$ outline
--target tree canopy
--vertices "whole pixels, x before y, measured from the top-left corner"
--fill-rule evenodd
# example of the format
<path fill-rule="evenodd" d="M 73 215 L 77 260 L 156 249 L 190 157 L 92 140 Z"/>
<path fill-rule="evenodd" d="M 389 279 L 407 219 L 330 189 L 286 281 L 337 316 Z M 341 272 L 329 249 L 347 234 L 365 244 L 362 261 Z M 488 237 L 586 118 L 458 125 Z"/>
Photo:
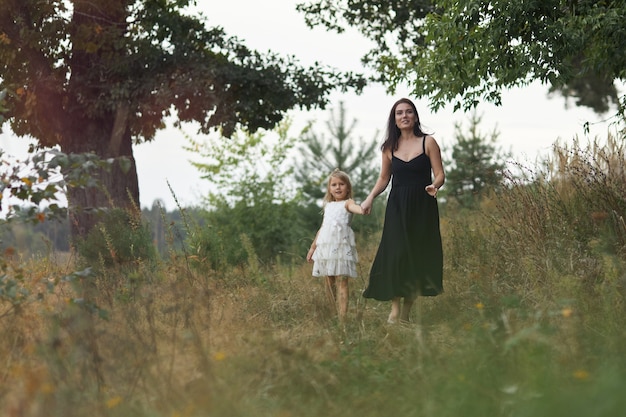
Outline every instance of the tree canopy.
<path fill-rule="evenodd" d="M 228 137 L 239 124 L 253 130 L 272 127 L 281 120 L 286 110 L 298 106 L 307 108 L 326 105 L 328 91 L 339 85 L 355 85 L 359 82 L 349 74 L 338 74 L 320 66 L 305 68 L 298 65 L 295 59 L 261 54 L 248 48 L 235 38 L 227 36 L 220 27 L 207 28 L 201 16 L 188 16 L 182 11 L 194 1 L 120 0 L 72 1 L 4 0 L 0 14 L 0 63 L 2 70 L 1 87 L 9 92 L 7 101 L 11 110 L 7 116 L 15 133 L 32 135 L 45 146 L 62 143 L 72 126 L 67 123 L 68 117 L 98 118 L 117 111 L 124 104 L 126 121 L 135 140 L 152 139 L 156 131 L 163 127 L 164 117 L 175 114 L 179 121 L 199 121 L 203 131 L 219 126 Z"/>
<path fill-rule="evenodd" d="M 575 98 L 576 104 L 588 106 L 599 112 L 607 112 L 611 103 L 619 103 L 615 80 L 626 80 L 626 1 L 556 0 L 429 0 L 342 0 L 334 2 L 319 0 L 298 4 L 299 11 L 304 12 L 309 26 L 322 25 L 341 32 L 346 26 L 353 26 L 377 44 L 364 58 L 364 62 L 375 71 L 374 79 L 383 83 L 392 91 L 401 83 L 407 83 L 417 97 L 429 97 L 434 111 L 453 101 L 455 109 L 468 109 L 483 101 L 500 104 L 502 91 L 507 88 L 525 85 L 535 80 L 548 84 L 550 89 Z"/>
<path fill-rule="evenodd" d="M 330 92 L 337 88 L 362 88 L 362 77 L 335 71 L 321 65 L 303 67 L 292 57 L 281 57 L 273 53 L 262 54 L 249 49 L 236 38 L 227 36 L 220 27 L 208 27 L 202 15 L 190 15 L 188 7 L 196 3 L 191 0 L 0 0 L 0 91 L 6 91 L 3 115 L 16 135 L 34 137 L 43 148 L 58 145 L 67 153 L 93 152 L 103 158 L 127 158 L 132 162 L 129 169 L 114 168 L 109 172 L 100 173 L 106 193 L 93 190 L 69 191 L 70 212 L 79 213 L 91 208 L 113 205 L 127 207 L 140 201 L 136 171 L 131 144 L 154 138 L 156 132 L 164 127 L 167 116 L 174 116 L 177 122 L 198 122 L 203 133 L 218 127 L 224 136 L 230 136 L 239 125 L 253 131 L 260 128 L 271 128 L 284 117 L 286 111 L 294 107 L 309 108 L 326 106 Z M 71 224 L 85 224 L 79 231 L 79 235 L 90 228 L 91 222 L 79 215 Z"/>

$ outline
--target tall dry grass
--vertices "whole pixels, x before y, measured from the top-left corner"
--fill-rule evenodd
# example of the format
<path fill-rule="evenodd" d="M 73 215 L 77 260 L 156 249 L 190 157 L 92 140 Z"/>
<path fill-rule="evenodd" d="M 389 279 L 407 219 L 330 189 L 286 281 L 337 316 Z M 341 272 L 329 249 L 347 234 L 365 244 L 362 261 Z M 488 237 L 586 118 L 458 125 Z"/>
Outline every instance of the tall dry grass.
<path fill-rule="evenodd" d="M 626 251 L 626 183 L 623 144 L 610 138 L 606 146 L 555 146 L 553 157 L 512 177 L 503 191 L 485 198 L 479 210 L 461 212 L 448 205 L 442 220 L 445 260 L 445 293 L 437 298 L 420 299 L 409 325 L 386 325 L 389 304 L 362 299 L 361 295 L 379 235 L 358 237 L 361 277 L 351 281 L 349 317 L 340 324 L 325 297 L 322 282 L 312 277 L 309 265 L 302 259 L 279 265 L 257 258 L 250 247 L 246 249 L 252 262 L 237 268 L 203 272 L 193 268 L 183 252 L 155 266 L 140 262 L 130 268 L 75 272 L 74 263 L 47 258 L 28 263 L 12 260 L 2 268 L 5 276 L 23 270 L 31 296 L 16 308 L 3 300 L 0 315 L 0 357 L 4 362 L 0 376 L 0 411 L 6 416 L 280 416 L 467 416 L 615 416 L 626 410 L 626 329 L 625 325 Z M 45 288 L 50 279 L 57 282 L 51 294 Z"/>

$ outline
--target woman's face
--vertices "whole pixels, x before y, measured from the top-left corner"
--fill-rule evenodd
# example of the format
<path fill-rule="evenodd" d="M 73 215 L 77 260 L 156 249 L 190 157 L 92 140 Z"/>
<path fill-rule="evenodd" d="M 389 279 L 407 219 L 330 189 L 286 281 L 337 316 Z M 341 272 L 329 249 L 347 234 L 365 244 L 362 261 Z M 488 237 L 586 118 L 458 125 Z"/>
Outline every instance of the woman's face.
<path fill-rule="evenodd" d="M 412 106 L 410 104 L 402 102 L 396 106 L 395 113 L 395 122 L 397 127 L 402 130 L 407 129 L 412 130 L 417 120 L 417 116 L 414 111 Z"/>

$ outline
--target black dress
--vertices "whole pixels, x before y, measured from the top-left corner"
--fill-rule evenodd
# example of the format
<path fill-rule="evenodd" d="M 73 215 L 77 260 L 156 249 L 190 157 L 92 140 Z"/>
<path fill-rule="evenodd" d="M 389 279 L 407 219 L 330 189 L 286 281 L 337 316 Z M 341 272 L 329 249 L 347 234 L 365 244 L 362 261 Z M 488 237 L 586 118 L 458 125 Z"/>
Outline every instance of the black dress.
<path fill-rule="evenodd" d="M 369 284 L 363 294 L 363 297 L 386 301 L 396 297 L 435 296 L 443 292 L 442 276 L 443 272 L 443 254 L 439 224 L 438 201 L 425 191 L 425 187 L 432 183 L 430 160 L 425 152 L 425 138 L 423 139 L 423 153 L 408 161 L 403 161 L 392 154 L 391 168 L 392 172 L 392 186 L 387 203 L 383 230 L 380 244 L 371 269 Z"/>

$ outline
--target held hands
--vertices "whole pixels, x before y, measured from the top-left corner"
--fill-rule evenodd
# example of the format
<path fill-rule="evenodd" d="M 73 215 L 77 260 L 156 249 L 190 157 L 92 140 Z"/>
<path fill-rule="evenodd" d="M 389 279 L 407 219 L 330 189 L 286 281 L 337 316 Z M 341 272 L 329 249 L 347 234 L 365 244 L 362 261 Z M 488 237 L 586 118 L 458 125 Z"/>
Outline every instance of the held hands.
<path fill-rule="evenodd" d="M 432 184 L 429 185 L 425 187 L 425 189 L 428 194 L 434 198 L 437 198 L 438 188 Z"/>
<path fill-rule="evenodd" d="M 368 198 L 365 199 L 360 205 L 362 209 L 362 213 L 365 215 L 369 215 L 371 213 L 372 203 L 372 199 L 368 197 Z"/>

